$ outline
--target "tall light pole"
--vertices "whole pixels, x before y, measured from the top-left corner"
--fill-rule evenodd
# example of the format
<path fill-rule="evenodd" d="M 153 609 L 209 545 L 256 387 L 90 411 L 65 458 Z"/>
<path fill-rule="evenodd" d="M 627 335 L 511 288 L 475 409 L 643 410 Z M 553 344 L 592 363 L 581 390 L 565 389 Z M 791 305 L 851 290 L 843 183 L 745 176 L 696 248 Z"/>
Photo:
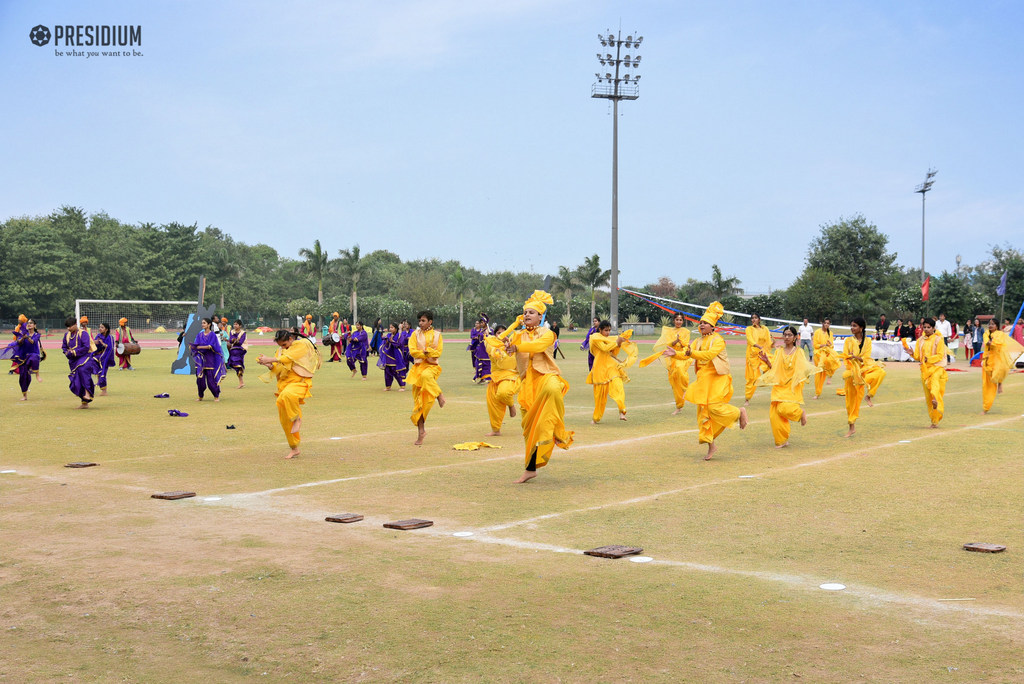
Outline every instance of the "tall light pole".
<path fill-rule="evenodd" d="M 921 267 L 922 287 L 926 279 L 925 272 L 925 201 L 926 193 L 929 192 L 934 182 L 933 179 L 937 171 L 930 168 L 926 175 L 925 182 L 920 185 L 915 189 L 915 193 L 920 193 L 922 196 L 922 248 Z"/>
<path fill-rule="evenodd" d="M 618 135 L 618 105 L 620 100 L 636 100 L 639 96 L 639 84 L 640 76 L 626 73 L 625 69 L 635 69 L 640 67 L 641 56 L 636 54 L 643 40 L 642 36 L 629 35 L 623 40 L 620 29 L 618 35 L 610 33 L 597 36 L 605 52 L 596 54 L 601 66 L 605 68 L 604 73 L 595 73 L 597 81 L 592 87 L 592 98 L 610 99 L 613 103 L 612 197 L 612 218 L 611 279 L 610 320 L 613 330 L 618 330 Z M 614 56 L 608 51 L 612 48 L 616 49 Z M 624 47 L 628 52 L 623 56 L 622 51 Z"/>

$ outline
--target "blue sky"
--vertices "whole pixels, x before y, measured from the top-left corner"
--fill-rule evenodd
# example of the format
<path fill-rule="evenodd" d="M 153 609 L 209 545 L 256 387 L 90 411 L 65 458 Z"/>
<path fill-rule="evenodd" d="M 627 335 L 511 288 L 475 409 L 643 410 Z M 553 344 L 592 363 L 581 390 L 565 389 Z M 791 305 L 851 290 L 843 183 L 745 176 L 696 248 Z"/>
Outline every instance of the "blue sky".
<path fill-rule="evenodd" d="M 786 287 L 801 273 L 808 244 L 822 224 L 860 213 L 886 233 L 901 265 L 920 265 L 921 200 L 914 190 L 931 166 L 939 170 L 927 202 L 927 269 L 934 273 L 982 261 L 992 243 L 1024 248 L 1024 203 L 1020 172 L 1024 2 L 724 2 L 559 0 L 397 0 L 390 2 L 26 2 L 0 1 L 0 46 L 5 102 L 0 111 L 0 217 L 46 214 L 66 203 L 131 222 L 214 225 L 242 242 L 270 244 L 287 257 L 318 239 L 334 256 L 340 248 L 390 249 L 404 258 L 454 258 L 484 271 L 511 269 L 550 273 L 596 252 L 610 265 L 611 104 L 591 97 L 599 35 L 608 29 L 644 35 L 641 97 L 620 107 L 619 214 L 621 285 L 709 277 L 712 262 L 756 292 Z M 142 25 L 141 57 L 57 57 L 59 46 L 35 47 L 27 36 L 36 24 Z"/>

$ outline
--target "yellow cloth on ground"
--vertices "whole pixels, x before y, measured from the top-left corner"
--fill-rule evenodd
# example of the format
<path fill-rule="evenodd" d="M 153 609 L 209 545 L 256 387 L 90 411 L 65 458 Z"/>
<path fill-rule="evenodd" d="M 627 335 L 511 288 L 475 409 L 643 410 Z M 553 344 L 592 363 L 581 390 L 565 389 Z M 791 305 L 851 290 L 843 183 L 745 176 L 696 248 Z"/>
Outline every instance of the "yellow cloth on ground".
<path fill-rule="evenodd" d="M 814 350 L 813 357 L 813 362 L 815 366 L 821 369 L 821 373 L 815 375 L 815 396 L 820 396 L 826 380 L 832 377 L 841 364 L 840 359 L 834 348 L 834 337 L 830 330 L 818 329 L 813 333 L 812 344 Z"/>
<path fill-rule="evenodd" d="M 935 331 L 930 336 L 919 338 L 912 349 L 903 338 L 903 345 L 920 364 L 921 379 L 924 396 L 930 419 L 933 425 L 938 423 L 942 420 L 944 411 L 944 393 L 948 375 L 946 370 L 948 350 L 941 334 Z M 934 400 L 935 406 L 931 406 Z"/>
<path fill-rule="evenodd" d="M 295 420 L 302 417 L 301 406 L 305 403 L 305 399 L 311 397 L 312 376 L 319 367 L 318 363 L 319 353 L 311 342 L 303 338 L 292 340 L 288 350 L 280 346 L 275 356 L 276 362 L 269 370 L 277 379 L 276 405 L 278 410 L 280 423 L 290 447 L 294 448 L 300 445 L 301 439 L 300 432 L 292 433 L 291 428 Z"/>
<path fill-rule="evenodd" d="M 504 418 L 507 409 L 513 406 L 521 387 L 515 356 L 508 354 L 505 349 L 503 339 L 493 335 L 485 338 L 484 343 L 491 362 L 491 382 L 487 385 L 486 400 L 491 429 L 495 432 L 500 431 Z"/>
<path fill-rule="evenodd" d="M 712 332 L 691 344 L 690 351 L 696 367 L 696 380 L 689 385 L 685 393 L 685 399 L 697 405 L 699 443 L 711 443 L 724 429 L 732 427 L 739 418 L 740 412 L 738 408 L 728 404 L 733 394 L 732 380 L 724 341 L 719 334 Z"/>
<path fill-rule="evenodd" d="M 521 422 L 525 449 L 525 461 L 528 466 L 535 453 L 535 468 L 543 467 L 549 460 L 555 446 L 566 450 L 573 443 L 574 433 L 566 429 L 564 422 L 564 396 L 569 388 L 569 383 L 563 378 L 551 355 L 555 339 L 554 333 L 544 326 L 533 330 L 518 330 L 509 339 L 516 348 L 517 365 L 522 385 L 519 395 L 519 403 L 522 410 Z"/>
<path fill-rule="evenodd" d="M 986 412 L 991 409 L 998 392 L 998 387 L 1005 379 L 1016 358 L 1024 351 L 1023 347 L 1003 331 L 998 330 L 992 333 L 986 330 L 983 340 L 982 353 L 983 408 Z"/>
<path fill-rule="evenodd" d="M 685 392 L 689 384 L 689 377 L 688 370 L 693 361 L 683 353 L 689 345 L 690 337 L 690 331 L 683 327 L 665 326 L 653 349 L 654 353 L 639 362 L 639 366 L 643 368 L 660 359 L 668 371 L 669 382 L 673 392 L 676 409 L 682 408 L 685 402 Z M 675 352 L 675 356 L 665 356 L 664 351 L 669 348 Z"/>
<path fill-rule="evenodd" d="M 418 329 L 409 337 L 409 350 L 414 362 L 407 375 L 406 381 L 412 388 L 414 406 L 410 421 L 416 426 L 421 420 L 426 420 L 435 400 L 442 392 L 437 380 L 443 370 L 437 362 L 443 352 L 443 339 L 439 332 L 431 328 L 424 332 Z"/>
<path fill-rule="evenodd" d="M 466 442 L 453 445 L 453 450 L 474 451 L 484 447 L 489 448 L 495 448 L 499 449 L 502 447 L 483 442 L 478 442 Z"/>
<path fill-rule="evenodd" d="M 745 399 L 749 400 L 755 393 L 758 380 L 767 369 L 768 365 L 758 357 L 761 351 L 771 358 L 773 343 L 771 333 L 767 327 L 749 325 L 746 330 L 745 381 Z"/>
<path fill-rule="evenodd" d="M 758 378 L 758 384 L 771 387 L 771 404 L 769 413 L 770 423 L 776 446 L 788 442 L 791 421 L 801 419 L 803 399 L 803 386 L 810 376 L 820 374 L 820 369 L 810 363 L 800 348 L 794 347 L 792 354 L 786 354 L 785 349 L 777 349 L 771 361 L 771 368 Z"/>

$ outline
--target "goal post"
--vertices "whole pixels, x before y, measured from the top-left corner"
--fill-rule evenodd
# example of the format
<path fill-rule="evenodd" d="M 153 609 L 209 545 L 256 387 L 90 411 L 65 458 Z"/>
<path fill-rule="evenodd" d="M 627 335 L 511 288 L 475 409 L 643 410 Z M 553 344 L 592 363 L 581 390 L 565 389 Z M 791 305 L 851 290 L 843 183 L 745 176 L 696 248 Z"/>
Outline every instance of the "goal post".
<path fill-rule="evenodd" d="M 181 330 L 189 321 L 190 316 L 196 316 L 198 301 L 111 300 L 75 299 L 75 318 L 79 321 L 83 315 L 88 317 L 90 327 L 94 329 L 101 323 L 105 323 L 112 329 L 117 328 L 120 318 L 127 318 L 129 327 L 136 332 L 152 332 L 161 327 L 168 332 Z"/>

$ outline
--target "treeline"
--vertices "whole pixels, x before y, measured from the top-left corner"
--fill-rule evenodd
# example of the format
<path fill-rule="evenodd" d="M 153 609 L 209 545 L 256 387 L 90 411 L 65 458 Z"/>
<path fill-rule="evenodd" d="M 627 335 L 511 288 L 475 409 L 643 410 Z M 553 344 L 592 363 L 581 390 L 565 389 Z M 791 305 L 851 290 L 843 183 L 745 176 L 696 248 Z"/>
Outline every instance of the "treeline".
<path fill-rule="evenodd" d="M 1014 316 L 1024 299 L 1024 253 L 1007 245 L 990 247 L 989 258 L 974 266 L 960 264 L 954 272 L 944 271 L 930 277 L 928 301 L 923 301 L 921 270 L 896 265 L 896 254 L 888 251 L 888 237 L 861 215 L 822 225 L 820 234 L 809 244 L 803 270 L 786 290 L 743 298 L 740 278 L 723 276 L 718 266 L 713 264 L 711 279 L 702 282 L 692 278 L 678 286 L 667 276 L 643 288 L 652 294 L 698 304 L 720 300 L 726 309 L 779 318 L 799 320 L 806 317 L 815 322 L 829 316 L 836 323 L 846 323 L 856 316 L 864 316 L 872 323 L 884 312 L 890 319 L 938 315 L 942 313 L 959 324 L 978 314 L 999 314 L 1001 299 L 996 293 L 1003 273 L 1007 273 L 1005 318 Z M 778 267 L 797 272 L 791 265 L 781 263 Z"/>
<path fill-rule="evenodd" d="M 218 313 L 243 319 L 248 325 L 261 321 L 276 327 L 282 318 L 310 313 L 324 320 L 335 311 L 352 321 L 411 319 L 417 310 L 432 309 L 441 327 L 461 327 L 486 310 L 492 319 L 507 322 L 520 311 L 523 300 L 536 288 L 547 287 L 557 301 L 549 313 L 566 327 L 571 323 L 586 327 L 593 315 L 609 316 L 609 274 L 595 254 L 574 267 L 560 266 L 556 275 L 501 271 L 486 274 L 455 260 L 404 260 L 387 249 L 361 254 L 359 246 L 313 244 L 294 255 L 282 255 L 269 245 L 240 243 L 217 228 L 178 224 L 125 224 L 103 213 L 87 215 L 81 208 L 65 206 L 47 216 L 8 218 L 0 227 L 0 318 L 9 320 L 20 314 L 61 319 L 73 310 L 75 299 L 195 300 L 199 275 L 207 277 L 206 302 L 218 304 Z M 716 264 L 706 282 L 689 277 L 679 286 L 668 276 L 631 289 L 702 305 L 718 299 L 729 309 L 780 318 L 819 320 L 829 315 L 837 324 L 858 316 L 918 317 L 943 312 L 958 322 L 980 313 L 998 313 L 997 285 L 1007 271 L 1007 316 L 1012 316 L 1024 298 L 1024 253 L 1007 245 L 991 247 L 989 260 L 931 276 L 929 302 L 921 301 L 921 271 L 898 266 L 887 237 L 860 215 L 824 225 L 808 248 L 802 273 L 790 264 L 777 265 L 797 278 L 786 290 L 744 298 L 739 277 L 726 277 Z M 632 296 L 621 294 L 619 310 L 620 320 L 658 320 L 662 313 Z"/>

